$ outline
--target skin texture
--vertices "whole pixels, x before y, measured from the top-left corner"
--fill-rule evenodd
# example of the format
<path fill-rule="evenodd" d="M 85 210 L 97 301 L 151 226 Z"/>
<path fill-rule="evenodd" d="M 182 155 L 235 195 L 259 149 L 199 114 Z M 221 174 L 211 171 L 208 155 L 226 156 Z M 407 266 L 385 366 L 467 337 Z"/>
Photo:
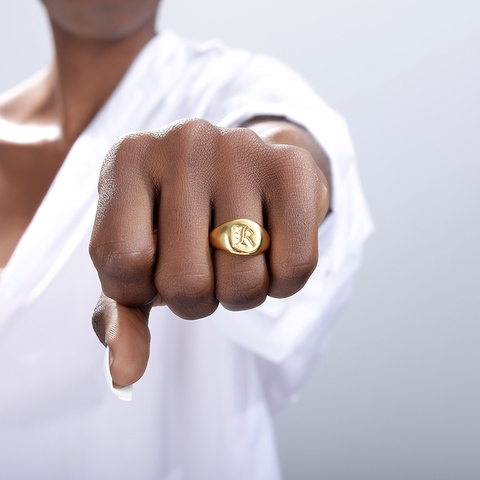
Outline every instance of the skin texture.
<path fill-rule="evenodd" d="M 41 0 L 48 12 L 53 24 L 57 25 L 61 30 L 86 41 L 110 41 L 125 38 L 130 36 L 153 21 L 160 1 L 158 0 Z"/>
<path fill-rule="evenodd" d="M 302 288 L 317 264 L 317 227 L 328 212 L 330 195 L 328 159 L 305 129 L 279 118 L 257 118 L 241 129 L 219 128 L 201 119 L 188 119 L 154 130 L 126 135 L 114 144 L 106 157 L 99 180 L 99 204 L 89 250 L 102 282 L 103 293 L 93 315 L 93 326 L 100 340 L 110 347 L 112 381 L 121 386 L 133 383 L 142 376 L 148 362 L 150 339 L 147 316 L 154 305 L 164 304 L 183 319 L 195 319 L 211 315 L 220 303 L 230 310 L 246 310 L 260 305 L 268 295 L 281 298 L 292 295 Z M 27 144 L 20 144 L 15 133 L 0 139 L 0 206 L 4 201 L 7 207 L 0 207 L 0 267 L 6 263 L 40 203 L 72 144 L 107 99 L 139 51 L 154 34 L 154 18 L 157 2 L 150 0 L 43 0 L 50 15 L 56 50 L 55 61 L 48 71 L 20 89 L 0 99 L 0 120 L 9 124 L 7 132 L 31 133 Z M 236 218 L 249 218 L 265 226 L 271 237 L 271 249 L 263 255 L 242 257 L 209 248 L 208 233 L 212 228 Z M 25 174 L 31 167 L 43 173 L 39 181 Z M 33 195 L 29 190 L 35 182 L 37 190 Z"/>
<path fill-rule="evenodd" d="M 154 12 L 145 19 L 142 9 L 130 18 L 131 24 L 126 23 L 121 13 L 124 3 L 135 4 L 152 4 L 150 0 L 132 2 L 77 0 L 46 0 L 55 46 L 56 53 L 53 63 L 44 71 L 8 92 L 0 96 L 0 268 L 5 266 L 43 199 L 72 145 L 108 98 L 140 50 L 154 35 Z M 73 15 L 64 9 L 75 4 L 84 5 L 84 16 L 94 19 L 99 4 L 109 6 L 110 15 L 109 32 L 112 37 L 115 32 L 117 38 L 108 40 L 91 36 L 92 26 L 87 22 L 77 22 L 76 28 L 72 30 L 62 27 L 68 22 L 63 16 Z M 121 31 L 130 33 L 121 35 Z"/>
<path fill-rule="evenodd" d="M 317 265 L 317 226 L 327 213 L 329 202 L 328 181 L 319 166 L 326 160 L 319 147 L 313 149 L 319 154 L 318 163 L 306 149 L 286 143 L 309 144 L 312 140 L 306 131 L 285 121 L 252 124 L 261 131 L 260 136 L 249 128 L 231 129 L 219 128 L 199 119 L 189 119 L 155 130 L 128 135 L 117 142 L 108 153 L 101 174 L 99 186 L 100 200 L 89 252 L 98 271 L 104 292 L 94 316 L 94 326 L 100 338 L 107 340 L 114 358 L 111 370 L 115 383 L 122 386 L 135 382 L 145 370 L 149 350 L 148 313 L 154 303 L 164 303 L 177 315 L 186 319 L 195 319 L 211 315 L 220 303 L 230 310 L 246 310 L 260 305 L 268 295 L 280 298 L 288 297 L 301 289 Z M 271 247 L 267 254 L 245 257 L 210 249 L 207 235 L 212 228 L 235 218 L 249 218 L 265 226 L 271 235 Z"/>

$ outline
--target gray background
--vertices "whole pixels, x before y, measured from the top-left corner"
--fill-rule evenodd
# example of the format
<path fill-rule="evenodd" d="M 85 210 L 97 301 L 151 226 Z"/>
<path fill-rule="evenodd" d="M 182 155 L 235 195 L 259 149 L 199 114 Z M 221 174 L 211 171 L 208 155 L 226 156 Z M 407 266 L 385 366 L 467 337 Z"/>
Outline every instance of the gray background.
<path fill-rule="evenodd" d="M 172 27 L 182 34 L 199 39 L 222 37 L 228 44 L 275 55 L 301 72 L 328 102 L 348 119 L 358 152 L 363 180 L 377 229 L 367 246 L 364 265 L 357 277 L 356 297 L 338 322 L 329 349 L 305 389 L 299 403 L 279 416 L 277 424 L 282 461 L 287 480 L 406 480 L 480 480 L 480 304 L 479 155 L 480 92 L 480 2 L 476 0 L 344 0 L 312 2 L 307 0 L 243 0 L 239 3 L 222 0 L 165 0 L 159 25 Z M 6 89 L 47 63 L 52 54 L 43 12 L 35 0 L 0 0 L 0 90 Z"/>

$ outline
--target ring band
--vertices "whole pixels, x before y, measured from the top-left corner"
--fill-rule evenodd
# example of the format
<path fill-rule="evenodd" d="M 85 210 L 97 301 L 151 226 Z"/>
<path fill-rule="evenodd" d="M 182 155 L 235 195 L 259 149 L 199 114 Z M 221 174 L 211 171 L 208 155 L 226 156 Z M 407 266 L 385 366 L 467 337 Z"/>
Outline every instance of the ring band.
<path fill-rule="evenodd" d="M 218 226 L 210 232 L 209 237 L 211 247 L 221 250 L 240 255 L 257 255 L 266 251 L 270 245 L 270 237 L 267 231 L 260 225 L 252 220 L 244 219 L 236 219 Z"/>

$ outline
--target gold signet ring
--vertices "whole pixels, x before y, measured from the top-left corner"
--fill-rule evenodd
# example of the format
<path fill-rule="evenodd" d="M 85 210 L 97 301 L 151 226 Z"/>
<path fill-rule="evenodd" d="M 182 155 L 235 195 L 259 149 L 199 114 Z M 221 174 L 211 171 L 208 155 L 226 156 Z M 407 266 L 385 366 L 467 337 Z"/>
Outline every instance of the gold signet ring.
<path fill-rule="evenodd" d="M 237 219 L 220 225 L 210 232 L 209 237 L 210 245 L 215 248 L 239 255 L 256 255 L 264 252 L 270 247 L 270 237 L 268 233 L 262 226 L 255 222 L 247 219 Z"/>

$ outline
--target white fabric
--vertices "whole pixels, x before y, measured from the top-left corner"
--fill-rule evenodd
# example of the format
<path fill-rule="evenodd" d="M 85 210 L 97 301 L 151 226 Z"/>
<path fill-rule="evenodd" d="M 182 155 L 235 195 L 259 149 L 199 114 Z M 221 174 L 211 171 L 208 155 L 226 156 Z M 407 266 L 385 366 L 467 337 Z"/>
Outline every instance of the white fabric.
<path fill-rule="evenodd" d="M 0 282 L 0 478 L 5 479 L 63 480 L 67 479 L 274 480 L 280 477 L 270 413 L 292 399 L 326 343 L 334 317 L 349 295 L 352 275 L 360 263 L 362 245 L 372 228 L 357 174 L 353 150 L 344 121 L 325 105 L 295 73 L 269 58 L 229 49 L 217 42 L 196 45 L 165 31 L 145 47 L 105 106 L 74 145 L 43 202 L 4 271 Z M 254 312 L 231 313 L 220 308 L 212 317 L 194 322 L 181 321 L 165 307 L 155 308 L 151 315 L 152 353 L 148 371 L 135 387 L 132 403 L 121 402 L 106 388 L 102 370 L 103 347 L 94 336 L 89 320 L 101 289 L 88 255 L 88 244 L 97 198 L 97 181 L 102 160 L 110 145 L 124 133 L 162 126 L 183 117 L 202 117 L 213 123 L 233 127 L 258 114 L 282 115 L 306 126 L 325 148 L 332 162 L 334 185 L 333 212 L 320 227 L 320 263 L 308 284 L 298 295 L 282 301 L 270 299 Z"/>

